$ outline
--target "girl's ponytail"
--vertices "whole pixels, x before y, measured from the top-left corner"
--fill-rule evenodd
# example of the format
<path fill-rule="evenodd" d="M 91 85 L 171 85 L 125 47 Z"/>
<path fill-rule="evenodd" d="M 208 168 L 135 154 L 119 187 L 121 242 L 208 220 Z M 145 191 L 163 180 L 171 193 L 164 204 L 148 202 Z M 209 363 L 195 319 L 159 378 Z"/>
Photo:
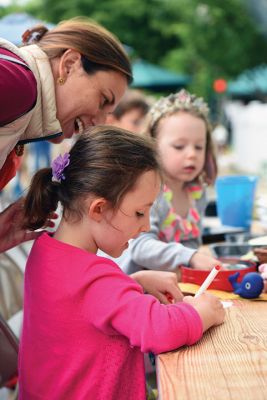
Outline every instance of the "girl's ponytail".
<path fill-rule="evenodd" d="M 33 178 L 27 195 L 25 199 L 24 210 L 24 226 L 26 229 L 35 230 L 45 226 L 46 222 L 49 217 L 49 215 L 57 209 L 58 201 L 58 191 L 59 183 L 52 181 L 52 172 L 51 168 L 42 169 L 35 174 Z"/>

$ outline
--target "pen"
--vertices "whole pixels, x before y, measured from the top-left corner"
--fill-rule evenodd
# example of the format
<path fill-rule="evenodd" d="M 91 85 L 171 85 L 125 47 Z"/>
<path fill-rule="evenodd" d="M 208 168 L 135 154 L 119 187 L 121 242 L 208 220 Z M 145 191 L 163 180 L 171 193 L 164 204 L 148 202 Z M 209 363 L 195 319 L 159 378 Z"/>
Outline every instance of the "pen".
<path fill-rule="evenodd" d="M 210 272 L 209 274 L 196 293 L 194 297 L 198 297 L 200 295 L 207 289 L 218 273 L 220 271 L 221 267 L 222 266 L 216 265 Z"/>

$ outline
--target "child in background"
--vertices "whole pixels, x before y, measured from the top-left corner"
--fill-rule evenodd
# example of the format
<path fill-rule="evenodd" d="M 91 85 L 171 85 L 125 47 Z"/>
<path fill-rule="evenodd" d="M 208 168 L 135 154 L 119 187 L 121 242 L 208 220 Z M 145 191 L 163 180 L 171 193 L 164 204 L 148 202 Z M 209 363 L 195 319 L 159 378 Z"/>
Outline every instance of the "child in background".
<path fill-rule="evenodd" d="M 99 248 L 113 257 L 119 256 L 128 245 L 128 240 L 149 229 L 149 210 L 160 189 L 160 175 L 155 149 L 147 139 L 116 128 L 108 127 L 94 127 L 89 134 L 82 134 L 69 153 L 54 160 L 51 168 L 40 170 L 34 177 L 25 201 L 25 226 L 30 229 L 38 229 L 61 201 L 63 208 L 63 216 L 54 236 L 44 233 L 35 241 L 26 267 L 23 333 L 20 344 L 19 380 L 21 400 L 32 400 L 38 398 L 64 400 L 96 399 L 103 400 L 145 400 L 145 378 L 143 353 L 151 351 L 158 353 L 172 350 L 183 345 L 191 345 L 201 338 L 203 332 L 212 326 L 222 323 L 225 313 L 220 301 L 215 297 L 206 293 L 196 298 L 188 296 L 178 303 L 164 305 L 151 295 L 144 294 L 142 288 L 130 277 L 123 273 L 113 261 L 96 255 Z"/>
<path fill-rule="evenodd" d="M 149 104 L 148 100 L 141 92 L 134 90 L 128 90 L 119 103 L 115 110 L 111 113 L 107 115 L 106 124 L 112 125 L 138 134 L 142 132 L 144 128 L 144 121 L 147 114 L 149 110 Z"/>
<path fill-rule="evenodd" d="M 179 92 L 162 98 L 153 105 L 149 113 L 149 121 L 146 133 L 156 140 L 163 171 L 164 188 L 151 210 L 151 227 L 150 231 L 141 235 L 136 239 L 132 241 L 128 253 L 128 258 L 122 267 L 125 272 L 130 273 L 144 268 L 176 271 L 179 265 L 183 264 L 198 269 L 210 269 L 221 262 L 196 250 L 201 243 L 201 219 L 206 206 L 205 195 L 205 186 L 214 182 L 217 171 L 216 163 L 213 152 L 211 140 L 211 132 L 208 117 L 208 106 L 202 99 L 190 94 L 185 89 Z"/>

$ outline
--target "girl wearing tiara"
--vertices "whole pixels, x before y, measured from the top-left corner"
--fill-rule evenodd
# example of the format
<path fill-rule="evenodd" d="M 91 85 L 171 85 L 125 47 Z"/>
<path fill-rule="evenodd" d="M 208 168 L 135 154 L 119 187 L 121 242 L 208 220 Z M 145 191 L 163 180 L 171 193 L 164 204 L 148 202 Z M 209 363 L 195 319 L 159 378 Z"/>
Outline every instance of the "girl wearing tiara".
<path fill-rule="evenodd" d="M 145 268 L 175 271 L 179 265 L 183 264 L 198 269 L 210 269 L 219 262 L 213 258 L 196 251 L 201 243 L 201 219 L 206 206 L 205 195 L 205 187 L 214 182 L 217 172 L 217 168 L 211 141 L 211 130 L 208 118 L 208 105 L 201 99 L 183 90 L 179 92 L 162 98 L 154 104 L 150 111 L 148 125 L 146 133 L 156 140 L 164 176 L 164 185 L 163 190 L 152 208 L 150 216 L 151 227 L 150 231 L 141 235 L 130 244 L 130 262 L 122 267 L 129 273 Z"/>

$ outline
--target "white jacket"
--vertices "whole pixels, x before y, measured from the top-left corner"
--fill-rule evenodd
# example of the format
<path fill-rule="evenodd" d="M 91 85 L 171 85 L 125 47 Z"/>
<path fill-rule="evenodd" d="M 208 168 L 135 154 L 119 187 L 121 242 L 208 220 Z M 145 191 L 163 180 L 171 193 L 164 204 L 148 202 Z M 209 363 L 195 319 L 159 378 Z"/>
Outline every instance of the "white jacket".
<path fill-rule="evenodd" d="M 0 47 L 7 49 L 20 57 L 27 63 L 34 75 L 37 82 L 37 99 L 36 104 L 32 110 L 10 123 L 0 128 L 0 169 L 1 169 L 8 155 L 20 140 L 24 140 L 49 137 L 57 133 L 61 133 L 62 131 L 60 124 L 56 117 L 56 110 L 55 89 L 54 80 L 49 60 L 46 54 L 36 45 L 32 45 L 19 48 L 4 39 L 0 38 Z"/>

